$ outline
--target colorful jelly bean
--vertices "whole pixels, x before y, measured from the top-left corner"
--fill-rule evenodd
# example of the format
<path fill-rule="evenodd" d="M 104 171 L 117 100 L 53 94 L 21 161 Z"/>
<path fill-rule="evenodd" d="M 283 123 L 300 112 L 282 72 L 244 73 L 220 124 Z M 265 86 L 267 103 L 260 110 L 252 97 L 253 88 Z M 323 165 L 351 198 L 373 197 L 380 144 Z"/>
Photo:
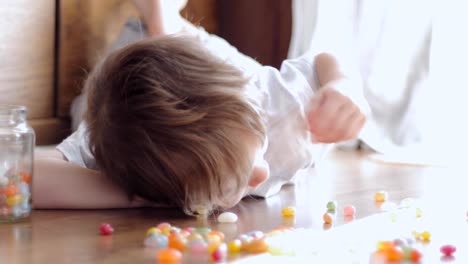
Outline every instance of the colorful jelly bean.
<path fill-rule="evenodd" d="M 268 251 L 268 245 L 267 245 L 265 237 L 261 238 L 255 238 L 251 241 L 248 244 L 246 248 L 248 252 L 254 254 L 263 253 Z"/>
<path fill-rule="evenodd" d="M 7 196 L 14 196 L 18 194 L 18 189 L 16 185 L 8 185 L 8 186 L 4 188 L 4 194 Z"/>
<path fill-rule="evenodd" d="M 422 258 L 422 254 L 417 250 L 416 249 L 412 249 L 411 253 L 410 254 L 410 260 L 414 263 L 418 263 L 421 258 Z"/>
<path fill-rule="evenodd" d="M 296 210 L 296 208 L 292 206 L 288 206 L 288 207 L 283 208 L 281 212 L 284 217 L 291 217 L 295 216 Z"/>
<path fill-rule="evenodd" d="M 146 237 L 144 241 L 144 245 L 147 247 L 155 248 L 160 249 L 167 248 L 168 246 L 168 238 L 165 236 L 161 234 L 152 233 L 152 234 Z"/>
<path fill-rule="evenodd" d="M 216 230 L 214 230 L 212 231 L 207 234 L 207 236 L 218 237 L 220 242 L 223 242 L 225 237 L 224 233 L 221 232 Z"/>
<path fill-rule="evenodd" d="M 212 229 L 205 227 L 198 227 L 200 228 L 195 228 L 194 232 L 198 234 L 203 235 L 207 234 L 212 231 L 210 230 Z"/>
<path fill-rule="evenodd" d="M 30 173 L 24 172 L 20 172 L 19 175 L 20 173 L 20 178 L 21 182 L 27 183 L 31 183 L 32 177 Z"/>
<path fill-rule="evenodd" d="M 440 248 L 440 252 L 446 256 L 452 256 L 456 251 L 456 247 L 452 245 L 444 245 Z"/>
<path fill-rule="evenodd" d="M 191 254 L 203 254 L 208 253 L 208 244 L 202 239 L 200 240 L 189 240 L 186 246 Z"/>
<path fill-rule="evenodd" d="M 7 205 L 10 206 L 15 206 L 21 203 L 23 199 L 24 198 L 20 195 L 13 195 L 15 196 L 11 196 L 7 197 L 6 202 Z"/>
<path fill-rule="evenodd" d="M 163 263 L 168 262 L 177 262 L 181 260 L 182 258 L 182 254 L 179 250 L 172 248 L 165 248 L 167 249 L 163 249 L 157 252 L 157 257 L 158 261 Z"/>
<path fill-rule="evenodd" d="M 356 208 L 352 205 L 348 205 L 344 207 L 344 215 L 347 216 L 354 216 L 356 212 Z"/>
<path fill-rule="evenodd" d="M 385 191 L 379 191 L 374 194 L 374 198 L 376 202 L 386 202 L 384 201 L 388 200 L 388 193 Z"/>
<path fill-rule="evenodd" d="M 429 231 L 425 231 L 419 234 L 419 238 L 424 241 L 430 241 L 431 237 L 431 233 Z"/>
<path fill-rule="evenodd" d="M 146 233 L 146 236 L 149 236 L 155 234 L 162 234 L 161 230 L 155 227 L 152 227 L 148 229 Z"/>
<path fill-rule="evenodd" d="M 227 257 L 227 248 L 225 243 L 221 243 L 211 254 L 212 260 L 215 262 L 222 262 L 226 261 Z"/>
<path fill-rule="evenodd" d="M 220 214 L 217 219 L 219 223 L 233 223 L 237 222 L 238 218 L 238 217 L 235 213 L 229 212 L 224 212 Z"/>
<path fill-rule="evenodd" d="M 337 205 L 338 206 L 336 201 L 329 201 L 326 206 L 328 211 L 333 212 L 337 209 Z"/>
<path fill-rule="evenodd" d="M 323 220 L 325 224 L 332 224 L 334 221 L 334 215 L 327 212 L 327 214 L 326 212 L 323 216 Z"/>
<path fill-rule="evenodd" d="M 177 249 L 181 251 L 184 251 L 186 246 L 186 239 L 184 238 L 179 234 L 174 232 L 175 233 L 171 233 L 168 238 L 169 247 Z"/>
<path fill-rule="evenodd" d="M 102 235 L 106 236 L 110 235 L 114 232 L 114 228 L 108 223 L 102 223 L 99 228 L 99 230 L 101 234 Z"/>
<path fill-rule="evenodd" d="M 230 253 L 235 254 L 240 252 L 242 247 L 242 243 L 241 240 L 237 239 L 233 239 L 235 240 L 230 241 L 227 246 Z"/>
<path fill-rule="evenodd" d="M 169 223 L 165 222 L 163 222 L 159 224 L 158 223 L 157 227 L 160 231 L 161 229 L 162 234 L 166 235 L 167 236 L 169 235 L 171 231 L 171 227 L 172 227 Z"/>

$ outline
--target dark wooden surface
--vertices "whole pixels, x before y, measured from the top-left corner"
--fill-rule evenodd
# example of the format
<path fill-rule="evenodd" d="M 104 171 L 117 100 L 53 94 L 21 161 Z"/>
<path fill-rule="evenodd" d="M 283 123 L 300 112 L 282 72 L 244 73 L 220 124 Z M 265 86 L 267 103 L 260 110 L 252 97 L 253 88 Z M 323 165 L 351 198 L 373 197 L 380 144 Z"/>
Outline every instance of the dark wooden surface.
<path fill-rule="evenodd" d="M 322 229 L 323 225 L 321 217 L 329 200 L 337 200 L 340 206 L 352 203 L 357 209 L 356 219 L 365 218 L 380 212 L 379 206 L 374 203 L 373 194 L 380 189 L 389 191 L 390 200 L 397 202 L 406 197 L 413 197 L 425 199 L 436 207 L 462 211 L 467 209 L 466 170 L 462 166 L 453 168 L 394 165 L 377 163 L 368 159 L 368 153 L 334 151 L 318 166 L 317 170 L 305 173 L 297 185 L 284 187 L 280 194 L 265 200 L 248 198 L 230 210 L 238 214 L 240 220 L 235 224 L 218 224 L 214 219 L 215 215 L 207 219 L 190 218 L 173 209 L 96 210 L 34 210 L 31 222 L 0 225 L 0 263 L 156 263 L 155 251 L 142 246 L 146 229 L 163 221 L 167 221 L 180 227 L 197 226 L 207 226 L 224 232 L 228 241 L 240 234 L 255 230 L 268 231 L 281 225 Z M 112 236 L 104 237 L 99 235 L 98 228 L 101 222 L 109 222 L 114 226 L 115 232 Z M 297 206 L 297 214 L 294 220 L 283 219 L 280 212 L 282 208 L 291 205 Z M 339 226 L 348 222 L 339 209 L 335 226 Z M 442 213 L 438 216 L 442 220 L 447 220 L 447 214 Z M 466 217 L 463 212 L 461 217 Z"/>
<path fill-rule="evenodd" d="M 248 55 L 254 58 L 263 64 L 278 67 L 287 56 L 291 33 L 292 13 L 290 0 L 220 0 L 218 3 L 219 8 L 218 23 L 219 35 L 236 47 L 243 53 Z"/>

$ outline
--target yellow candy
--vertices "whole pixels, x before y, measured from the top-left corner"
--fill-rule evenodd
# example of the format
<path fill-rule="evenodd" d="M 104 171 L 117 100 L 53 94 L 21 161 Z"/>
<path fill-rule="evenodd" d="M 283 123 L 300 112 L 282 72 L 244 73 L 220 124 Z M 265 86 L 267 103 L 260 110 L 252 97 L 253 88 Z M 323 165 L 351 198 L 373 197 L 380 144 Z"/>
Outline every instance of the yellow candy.
<path fill-rule="evenodd" d="M 290 217 L 295 216 L 296 208 L 292 206 L 288 206 L 288 207 L 283 208 L 281 212 L 282 212 L 282 215 L 286 217 Z"/>
<path fill-rule="evenodd" d="M 208 251 L 210 254 L 214 252 L 221 244 L 221 242 L 211 242 L 213 243 L 209 243 L 208 247 Z"/>
<path fill-rule="evenodd" d="M 388 198 L 388 193 L 385 191 L 379 191 L 374 194 L 374 198 L 376 202 L 383 202 L 387 200 Z"/>
<path fill-rule="evenodd" d="M 159 230 L 159 229 L 155 227 L 152 227 L 148 229 L 146 233 L 146 236 L 149 236 L 153 234 L 161 234 L 161 230 Z"/>
<path fill-rule="evenodd" d="M 416 208 L 416 217 L 418 218 L 422 217 L 422 210 L 420 208 Z"/>
<path fill-rule="evenodd" d="M 9 206 L 14 206 L 20 204 L 22 202 L 23 198 L 21 195 L 13 195 L 15 196 L 11 196 L 6 199 L 6 204 Z"/>
<path fill-rule="evenodd" d="M 242 243 L 239 239 L 235 239 L 231 241 L 227 245 L 229 252 L 235 254 L 240 252 L 242 247 Z"/>
<path fill-rule="evenodd" d="M 421 233 L 420 232 L 419 236 L 421 240 L 426 241 L 430 241 L 431 237 L 431 236 L 430 232 L 426 231 L 425 231 Z"/>

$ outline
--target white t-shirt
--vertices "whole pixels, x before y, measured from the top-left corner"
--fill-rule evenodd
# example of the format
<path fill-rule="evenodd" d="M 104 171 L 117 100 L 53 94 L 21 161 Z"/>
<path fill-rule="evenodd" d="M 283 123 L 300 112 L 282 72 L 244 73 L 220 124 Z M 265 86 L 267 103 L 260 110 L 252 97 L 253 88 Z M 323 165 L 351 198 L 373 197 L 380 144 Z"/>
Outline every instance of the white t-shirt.
<path fill-rule="evenodd" d="M 310 139 L 310 134 L 306 114 L 311 99 L 318 88 L 318 82 L 313 65 L 313 54 L 307 54 L 297 59 L 285 61 L 282 65 L 280 71 L 272 67 L 262 66 L 252 59 L 240 53 L 224 40 L 216 36 L 208 34 L 204 30 L 193 27 L 186 29 L 193 34 L 215 55 L 224 59 L 229 63 L 243 70 L 244 74 L 251 78 L 250 84 L 247 93 L 260 107 L 265 115 L 267 134 L 269 144 L 265 156 L 266 161 L 270 164 L 270 178 L 256 189 L 247 194 L 266 197 L 276 194 L 284 184 L 293 183 L 298 172 L 313 165 L 324 156 L 330 146 L 326 144 L 313 144 Z M 71 162 L 80 166 L 92 169 L 98 169 L 93 156 L 89 150 L 85 123 L 81 123 L 78 129 L 69 137 L 62 142 L 57 148 Z M 131 38 L 127 31 L 141 37 L 141 32 L 134 32 L 127 25 L 122 33 L 128 34 L 120 37 L 127 40 Z"/>

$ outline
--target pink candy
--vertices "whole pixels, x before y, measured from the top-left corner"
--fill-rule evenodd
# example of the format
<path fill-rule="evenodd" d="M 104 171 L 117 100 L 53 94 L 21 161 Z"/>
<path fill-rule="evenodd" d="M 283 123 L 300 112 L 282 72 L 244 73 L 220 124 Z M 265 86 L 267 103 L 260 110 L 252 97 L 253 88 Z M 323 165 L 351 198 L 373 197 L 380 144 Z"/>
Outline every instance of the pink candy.
<path fill-rule="evenodd" d="M 454 253 L 456 252 L 456 247 L 451 245 L 445 245 L 440 248 L 440 252 L 446 256 L 450 256 Z"/>
<path fill-rule="evenodd" d="M 351 205 L 348 205 L 344 207 L 344 215 L 347 216 L 354 216 L 356 212 L 356 211 L 355 207 Z"/>
<path fill-rule="evenodd" d="M 113 227 L 108 223 L 102 223 L 99 228 L 101 235 L 108 236 L 106 235 L 111 235 L 114 231 Z"/>

